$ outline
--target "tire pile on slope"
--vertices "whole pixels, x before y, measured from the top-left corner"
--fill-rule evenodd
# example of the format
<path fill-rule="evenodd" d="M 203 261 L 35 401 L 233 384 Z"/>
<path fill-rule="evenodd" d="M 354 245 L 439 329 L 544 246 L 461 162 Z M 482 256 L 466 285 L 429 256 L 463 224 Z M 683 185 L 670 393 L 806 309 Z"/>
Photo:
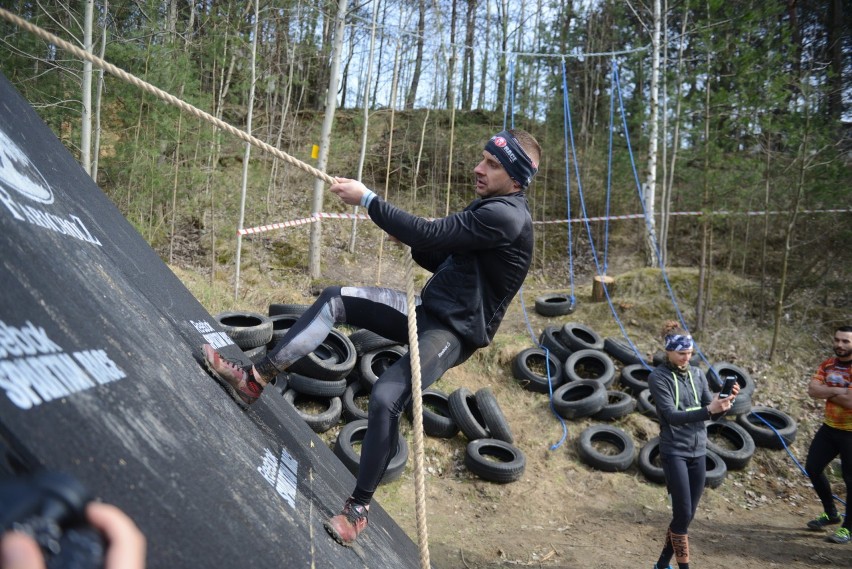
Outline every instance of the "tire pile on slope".
<path fill-rule="evenodd" d="M 367 430 L 367 408 L 372 387 L 383 372 L 407 353 L 407 348 L 368 330 L 359 329 L 347 335 L 337 329 L 333 329 L 319 347 L 293 364 L 286 372 L 278 375 L 268 388 L 281 395 L 316 433 L 325 433 L 343 422 L 333 447 L 334 453 L 353 474 L 357 475 L 360 457 L 359 449 Z M 469 440 L 464 462 L 468 470 L 483 479 L 499 483 L 507 483 L 520 479 L 525 469 L 525 456 L 513 443 L 512 432 L 493 392 L 487 387 L 472 393 L 464 387 L 449 394 L 433 388 L 423 390 L 423 430 L 430 437 L 452 439 L 460 432 Z M 301 304 L 271 304 L 267 315 L 254 312 L 223 312 L 214 316 L 234 342 L 254 361 L 258 361 L 279 342 L 308 306 Z M 381 483 L 392 482 L 403 474 L 409 456 L 409 449 L 405 437 L 401 438 Z M 405 413 L 411 418 L 411 404 Z"/>
<path fill-rule="evenodd" d="M 524 349 L 512 361 L 512 375 L 525 389 L 549 396 L 553 411 L 567 420 L 590 419 L 593 423 L 582 431 L 577 440 L 577 450 L 581 460 L 595 469 L 613 472 L 628 470 L 635 463 L 649 481 L 660 484 L 665 482 L 659 459 L 659 437 L 653 437 L 642 445 L 637 455 L 636 446 L 631 435 L 616 424 L 625 424 L 621 420 L 635 412 L 657 421 L 655 405 L 647 382 L 654 367 L 664 362 L 666 353 L 659 351 L 648 361 L 639 354 L 630 343 L 618 338 L 602 338 L 590 326 L 577 322 L 568 322 L 560 326 L 547 326 L 541 333 L 538 346 Z M 707 487 L 719 487 L 729 470 L 745 469 L 757 446 L 773 449 L 781 448 L 795 439 L 796 423 L 791 417 L 776 409 L 751 406 L 755 383 L 747 371 L 731 363 L 719 362 L 711 365 L 716 374 L 706 372 L 712 390 L 717 393 L 721 388 L 721 378 L 734 376 L 741 389 L 730 412 L 720 421 L 708 421 Z M 703 368 L 699 357 L 695 356 L 690 363 Z"/>

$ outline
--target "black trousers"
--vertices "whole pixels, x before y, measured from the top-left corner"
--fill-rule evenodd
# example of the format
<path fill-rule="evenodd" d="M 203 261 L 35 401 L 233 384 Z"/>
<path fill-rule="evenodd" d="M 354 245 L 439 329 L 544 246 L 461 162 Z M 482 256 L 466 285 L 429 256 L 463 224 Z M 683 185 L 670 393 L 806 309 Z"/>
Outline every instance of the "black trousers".
<path fill-rule="evenodd" d="M 695 458 L 661 454 L 661 461 L 665 476 L 668 490 L 671 496 L 673 517 L 670 526 L 672 533 L 684 535 L 688 533 L 688 528 L 694 516 L 704 489 L 706 476 L 706 459 L 705 455 Z"/>
<path fill-rule="evenodd" d="M 278 343 L 256 367 L 261 374 L 268 377 L 286 370 L 291 364 L 312 351 L 324 341 L 334 324 L 345 323 L 369 330 L 402 344 L 408 344 L 408 311 L 406 295 L 401 291 L 377 287 L 346 287 L 334 286 L 326 288 L 314 303 L 293 325 Z M 361 454 L 356 489 L 353 495 L 359 503 L 367 504 L 375 491 L 398 445 L 400 416 L 411 399 L 411 372 L 410 357 L 408 353 L 381 374 L 371 392 L 368 413 L 368 427 L 361 445 Z M 421 371 L 421 388 L 425 389 L 440 378 L 447 370 L 465 361 L 475 350 L 465 347 L 463 340 L 423 309 L 418 300 L 416 310 Z"/>
<path fill-rule="evenodd" d="M 845 431 L 823 424 L 815 434 L 807 455 L 805 468 L 826 513 L 832 513 L 836 511 L 830 484 L 824 472 L 828 464 L 839 455 L 841 459 L 841 468 L 842 476 L 846 486 L 846 516 L 843 526 L 852 531 L 852 522 L 849 517 L 849 505 L 850 489 L 852 489 L 852 431 Z"/>

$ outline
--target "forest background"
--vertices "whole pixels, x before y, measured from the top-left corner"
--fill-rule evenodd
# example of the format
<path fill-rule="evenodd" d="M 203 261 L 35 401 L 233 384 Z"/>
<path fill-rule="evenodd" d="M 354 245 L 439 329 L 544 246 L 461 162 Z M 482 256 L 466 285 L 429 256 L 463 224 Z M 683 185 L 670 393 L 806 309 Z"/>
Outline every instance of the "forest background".
<path fill-rule="evenodd" d="M 321 1 L 201 2 L 172 0 L 20 2 L 7 3 L 12 12 L 101 56 L 111 63 L 310 164 L 315 143 L 325 170 L 335 175 L 357 176 L 399 205 L 425 216 L 441 216 L 464 205 L 469 196 L 449 189 L 467 186 L 485 138 L 508 125 L 524 128 L 539 138 L 545 150 L 538 181 L 529 194 L 535 220 L 550 223 L 574 217 L 647 213 L 657 241 L 636 239 L 651 225 L 642 220 L 601 222 L 568 234 L 565 223 L 539 224 L 536 268 L 562 286 L 566 272 L 607 272 L 605 249 L 599 260 L 588 245 L 623 239 L 643 246 L 646 264 L 700 266 L 699 292 L 717 267 L 759 280 L 762 300 L 758 316 L 779 322 L 804 289 L 831 303 L 848 300 L 843 269 L 848 263 L 849 213 L 805 213 L 849 207 L 850 122 L 852 115 L 852 12 L 841 1 L 741 2 L 585 2 L 525 0 L 327 2 Z M 198 231 L 214 283 L 217 267 L 235 264 L 237 227 L 301 218 L 323 209 L 310 176 L 257 151 L 130 85 L 91 70 L 91 65 L 67 58 L 59 49 L 3 20 L 1 68 L 146 239 L 174 262 L 175 239 L 186 230 Z M 578 266 L 563 269 L 569 241 Z M 320 262 L 311 252 L 310 277 L 320 278 Z M 670 216 L 677 211 L 706 212 L 702 217 Z M 699 308 L 693 325 L 700 331 L 706 309 Z M 328 133 L 320 127 L 338 109 Z M 279 241 L 280 234 L 269 233 L 258 241 Z M 331 75 L 337 97 L 326 97 Z"/>
<path fill-rule="evenodd" d="M 358 177 L 394 204 L 428 218 L 463 208 L 472 197 L 472 171 L 489 136 L 509 125 L 531 131 L 545 148 L 539 174 L 528 194 L 535 225 L 536 250 L 524 298 L 555 291 L 587 294 L 593 275 L 616 275 L 614 314 L 623 318 L 624 330 L 616 329 L 604 307 L 579 300 L 575 318 L 593 324 L 604 335 L 632 334 L 643 347 L 653 346 L 660 321 L 679 309 L 712 358 L 738 362 L 760 378 L 762 402 L 782 405 L 800 419 L 801 441 L 819 424 L 819 407 L 804 396 L 802 380 L 825 354 L 831 331 L 852 319 L 849 287 L 852 231 L 852 9 L 842 0 L 721 1 L 419 0 L 364 2 L 305 0 L 232 1 L 124 0 L 93 2 L 1 0 L 1 7 L 312 166 L 334 175 Z M 0 68 L 118 207 L 211 313 L 233 309 L 264 310 L 267 302 L 306 302 L 327 283 L 401 285 L 401 251 L 385 246 L 374 225 L 333 219 L 237 238 L 237 228 L 308 218 L 312 212 L 352 213 L 336 200 L 324 201 L 311 175 L 66 54 L 55 46 L 0 18 Z M 517 305 L 508 316 L 492 354 L 472 361 L 470 375 L 448 374 L 450 384 L 477 385 L 476 371 L 508 376 L 508 361 L 529 339 Z M 761 477 L 736 479 L 754 496 L 777 493 L 791 500 L 787 477 L 798 475 L 765 457 L 757 462 Z M 521 437 L 550 436 L 551 424 L 527 423 L 531 404 L 518 390 L 497 397 L 520 401 L 519 408 L 506 410 Z M 393 494 L 381 501 L 408 530 L 412 522 Z M 528 469 L 554 468 L 554 459 L 528 455 Z M 683 305 L 673 307 L 663 288 L 666 274 Z M 496 505 L 505 492 L 478 487 Z M 759 485 L 768 473 L 785 479 L 784 483 Z M 486 545 L 511 547 L 500 532 Z M 564 223 L 568 219 L 608 217 L 609 221 Z M 551 322 L 531 316 L 536 333 Z M 464 510 L 446 524 L 464 526 Z M 766 543 L 755 545 L 756 556 L 768 552 Z M 807 487 L 794 499 L 799 512 Z"/>
<path fill-rule="evenodd" d="M 759 321 L 790 319 L 804 291 L 832 306 L 848 306 L 849 213 L 804 213 L 810 211 L 849 209 L 850 122 L 852 118 L 852 12 L 841 0 L 659 2 L 484 1 L 339 3 L 318 1 L 192 2 L 173 0 L 4 2 L 12 12 L 309 164 L 314 144 L 320 145 L 320 167 L 333 175 L 359 176 L 396 204 L 425 216 L 441 216 L 466 204 L 468 195 L 450 188 L 467 188 L 484 139 L 508 125 L 530 130 L 545 148 L 538 181 L 529 193 L 533 214 L 538 224 L 535 271 L 557 288 L 577 274 L 607 273 L 606 239 L 644 257 L 644 264 L 698 266 L 701 273 L 693 332 L 701 333 L 707 308 L 704 292 L 714 269 L 732 270 L 757 282 Z M 65 54 L 60 49 L 3 20 L 0 67 L 147 240 L 174 262 L 175 240 L 188 231 L 198 237 L 193 259 L 207 265 L 214 284 L 218 268 L 235 266 L 235 228 L 306 217 L 325 206 L 310 176 L 180 111 Z M 571 217 L 644 214 L 653 222 L 656 243 L 636 236 L 650 233 L 644 220 L 615 220 L 566 231 L 565 219 Z M 319 224 L 314 224 L 309 272 L 314 280 L 320 278 Z M 255 240 L 281 248 L 281 234 L 268 233 Z M 672 216 L 677 211 L 728 212 L 724 215 Z M 337 97 L 326 97 L 331 74 Z"/>

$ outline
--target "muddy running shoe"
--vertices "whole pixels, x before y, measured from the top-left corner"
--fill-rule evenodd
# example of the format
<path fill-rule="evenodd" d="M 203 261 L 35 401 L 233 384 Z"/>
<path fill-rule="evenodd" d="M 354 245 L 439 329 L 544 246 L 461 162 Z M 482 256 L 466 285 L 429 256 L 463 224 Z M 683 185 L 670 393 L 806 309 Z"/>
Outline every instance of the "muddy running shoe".
<path fill-rule="evenodd" d="M 203 350 L 206 367 L 214 377 L 226 390 L 229 394 L 241 407 L 245 408 L 258 400 L 264 387 L 254 379 L 251 369 L 246 370 L 225 359 L 209 344 L 203 344 Z"/>
<path fill-rule="evenodd" d="M 830 542 L 841 544 L 846 544 L 852 541 L 852 535 L 850 534 L 850 530 L 844 527 L 839 527 L 835 533 L 827 537 L 826 540 Z"/>
<path fill-rule="evenodd" d="M 662 568 L 656 563 L 655 562 L 653 569 L 673 569 L 671 565 L 669 565 L 666 567 Z"/>
<path fill-rule="evenodd" d="M 368 514 L 369 506 L 365 506 L 354 503 L 351 497 L 346 500 L 341 514 L 334 516 L 323 524 L 328 533 L 339 543 L 344 546 L 351 546 L 358 536 L 366 527 L 368 523 Z"/>
<path fill-rule="evenodd" d="M 812 530 L 822 530 L 825 526 L 840 523 L 842 520 L 838 514 L 830 515 L 824 512 L 815 519 L 808 522 L 807 527 Z"/>

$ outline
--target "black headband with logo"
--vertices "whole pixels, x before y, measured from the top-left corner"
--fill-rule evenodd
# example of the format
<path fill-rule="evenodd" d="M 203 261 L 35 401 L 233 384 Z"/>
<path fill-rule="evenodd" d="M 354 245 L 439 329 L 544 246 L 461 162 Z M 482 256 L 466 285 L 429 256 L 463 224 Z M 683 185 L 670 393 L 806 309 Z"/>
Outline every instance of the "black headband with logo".
<path fill-rule="evenodd" d="M 485 150 L 494 155 L 504 168 L 509 176 L 515 181 L 519 183 L 522 189 L 526 189 L 538 170 L 537 165 L 527 154 L 514 136 L 507 131 L 502 131 L 492 137 L 485 146 Z"/>

